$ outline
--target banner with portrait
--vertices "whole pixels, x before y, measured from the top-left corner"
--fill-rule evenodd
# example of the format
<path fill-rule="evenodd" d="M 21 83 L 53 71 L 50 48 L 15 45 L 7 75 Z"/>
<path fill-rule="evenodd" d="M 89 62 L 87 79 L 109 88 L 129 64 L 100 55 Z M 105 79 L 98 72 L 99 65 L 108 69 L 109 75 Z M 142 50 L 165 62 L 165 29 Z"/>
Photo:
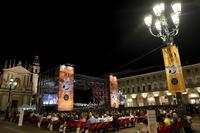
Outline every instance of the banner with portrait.
<path fill-rule="evenodd" d="M 119 99 L 118 86 L 117 77 L 115 76 L 110 75 L 109 79 L 110 83 L 110 103 L 112 108 L 119 108 Z"/>
<path fill-rule="evenodd" d="M 180 59 L 178 49 L 175 45 L 169 45 L 169 46 L 162 48 L 162 50 L 164 61 L 166 73 L 167 82 L 168 86 L 168 90 L 171 92 L 182 92 L 186 91 L 185 88 L 185 83 L 182 71 L 182 68 Z"/>
<path fill-rule="evenodd" d="M 62 65 L 60 66 L 59 77 L 59 83 L 58 100 L 58 111 L 71 111 L 73 110 L 74 96 L 74 68 L 71 66 Z"/>

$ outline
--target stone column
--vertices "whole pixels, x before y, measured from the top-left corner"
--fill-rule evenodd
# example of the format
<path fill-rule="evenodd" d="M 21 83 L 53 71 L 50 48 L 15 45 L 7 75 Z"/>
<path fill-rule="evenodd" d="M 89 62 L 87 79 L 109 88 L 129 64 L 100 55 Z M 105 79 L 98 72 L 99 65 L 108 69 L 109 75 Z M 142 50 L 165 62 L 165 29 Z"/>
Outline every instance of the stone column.
<path fill-rule="evenodd" d="M 184 105 L 187 104 L 187 94 L 182 94 L 182 101 Z"/>
<path fill-rule="evenodd" d="M 158 96 L 156 97 L 155 98 L 155 105 L 160 105 L 159 96 Z"/>
<path fill-rule="evenodd" d="M 27 101 L 27 96 L 25 94 L 23 97 L 23 104 L 28 104 Z"/>
<path fill-rule="evenodd" d="M 172 105 L 173 101 L 173 99 L 171 95 L 168 96 L 169 105 Z"/>
<path fill-rule="evenodd" d="M 138 106 L 137 103 L 136 98 L 133 98 L 133 107 L 137 107 Z"/>
<path fill-rule="evenodd" d="M 144 106 L 148 106 L 147 97 L 145 98 L 143 98 L 143 100 Z"/>
<path fill-rule="evenodd" d="M 177 92 L 176 94 L 177 104 L 177 109 L 178 113 L 185 113 L 186 109 L 187 108 L 183 105 L 182 94 L 181 92 Z"/>
<path fill-rule="evenodd" d="M 2 95 L 0 99 L 1 101 L 1 110 L 6 111 L 8 104 L 8 95 L 4 94 L 5 95 Z"/>

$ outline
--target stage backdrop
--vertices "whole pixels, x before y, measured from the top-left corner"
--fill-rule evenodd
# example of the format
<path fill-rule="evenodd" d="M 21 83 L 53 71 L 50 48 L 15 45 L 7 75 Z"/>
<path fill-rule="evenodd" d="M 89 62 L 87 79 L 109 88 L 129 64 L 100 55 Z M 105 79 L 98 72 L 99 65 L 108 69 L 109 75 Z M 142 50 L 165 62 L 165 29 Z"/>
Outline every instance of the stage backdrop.
<path fill-rule="evenodd" d="M 118 86 L 117 77 L 115 76 L 110 75 L 109 79 L 110 81 L 110 97 L 111 107 L 115 108 L 119 108 L 119 101 Z"/>
<path fill-rule="evenodd" d="M 164 61 L 166 73 L 168 88 L 169 91 L 172 92 L 184 92 L 185 90 L 185 83 L 182 71 L 182 68 L 179 55 L 178 48 L 174 45 L 169 45 L 169 46 L 162 48 L 162 50 Z"/>
<path fill-rule="evenodd" d="M 74 96 L 74 68 L 72 66 L 68 66 L 62 65 L 60 66 L 59 77 L 59 83 L 58 100 L 58 111 L 71 111 L 73 110 Z"/>

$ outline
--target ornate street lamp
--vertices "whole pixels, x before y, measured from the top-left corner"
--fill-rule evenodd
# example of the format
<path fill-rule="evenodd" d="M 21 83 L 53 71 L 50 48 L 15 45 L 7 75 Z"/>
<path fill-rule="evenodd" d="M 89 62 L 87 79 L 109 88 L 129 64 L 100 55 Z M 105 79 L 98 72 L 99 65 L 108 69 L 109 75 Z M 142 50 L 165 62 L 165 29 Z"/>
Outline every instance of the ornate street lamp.
<path fill-rule="evenodd" d="M 146 16 L 144 19 L 144 21 L 148 28 L 151 34 L 154 36 L 162 39 L 164 43 L 168 44 L 166 45 L 173 44 L 173 37 L 177 35 L 179 30 L 179 26 L 180 18 L 179 19 L 181 12 L 181 3 L 177 2 L 178 3 L 172 3 L 171 6 L 173 11 L 170 16 L 171 16 L 171 21 L 173 22 L 168 21 L 168 18 L 164 16 L 165 7 L 164 3 L 162 3 L 158 4 L 153 7 L 153 11 L 155 15 L 154 17 L 151 14 Z M 152 25 L 153 21 L 152 23 L 153 17 L 154 18 L 155 18 L 154 22 L 154 26 Z M 173 23 L 171 26 L 170 23 Z"/>
<path fill-rule="evenodd" d="M 176 93 L 176 95 L 178 106 L 178 110 L 182 112 L 181 108 L 183 107 L 182 100 L 181 92 L 185 92 L 185 84 L 183 76 L 182 71 L 179 54 L 178 49 L 174 44 L 173 39 L 173 37 L 177 35 L 179 30 L 179 26 L 181 10 L 181 3 L 179 2 L 174 2 L 171 4 L 172 12 L 170 15 L 171 16 L 171 20 L 170 17 L 166 17 L 165 8 L 165 4 L 163 3 L 156 4 L 153 8 L 154 15 L 151 14 L 146 16 L 144 19 L 144 21 L 148 28 L 151 34 L 155 37 L 162 39 L 162 40 L 167 46 L 163 48 L 162 49 L 163 56 L 165 65 L 166 74 L 168 86 L 169 91 L 175 93 Z"/>

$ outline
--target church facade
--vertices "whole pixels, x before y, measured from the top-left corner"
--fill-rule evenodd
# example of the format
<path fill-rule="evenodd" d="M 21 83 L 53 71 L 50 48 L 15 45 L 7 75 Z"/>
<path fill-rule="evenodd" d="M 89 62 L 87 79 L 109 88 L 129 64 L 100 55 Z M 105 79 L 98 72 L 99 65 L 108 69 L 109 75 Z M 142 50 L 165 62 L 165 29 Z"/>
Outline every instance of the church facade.
<path fill-rule="evenodd" d="M 7 60 L 3 69 L 0 76 L 1 76 L 0 81 L 0 110 L 2 111 L 6 111 L 9 107 L 9 110 L 16 110 L 19 106 L 26 105 L 31 105 L 33 96 L 37 93 L 37 85 L 38 77 L 40 70 L 39 62 L 39 58 L 40 57 L 36 56 L 34 58 L 33 64 L 28 66 L 25 63 L 25 66 L 22 66 L 22 62 L 20 60 L 16 66 L 15 61 L 14 59 L 13 63 L 11 60 L 8 64 Z"/>

